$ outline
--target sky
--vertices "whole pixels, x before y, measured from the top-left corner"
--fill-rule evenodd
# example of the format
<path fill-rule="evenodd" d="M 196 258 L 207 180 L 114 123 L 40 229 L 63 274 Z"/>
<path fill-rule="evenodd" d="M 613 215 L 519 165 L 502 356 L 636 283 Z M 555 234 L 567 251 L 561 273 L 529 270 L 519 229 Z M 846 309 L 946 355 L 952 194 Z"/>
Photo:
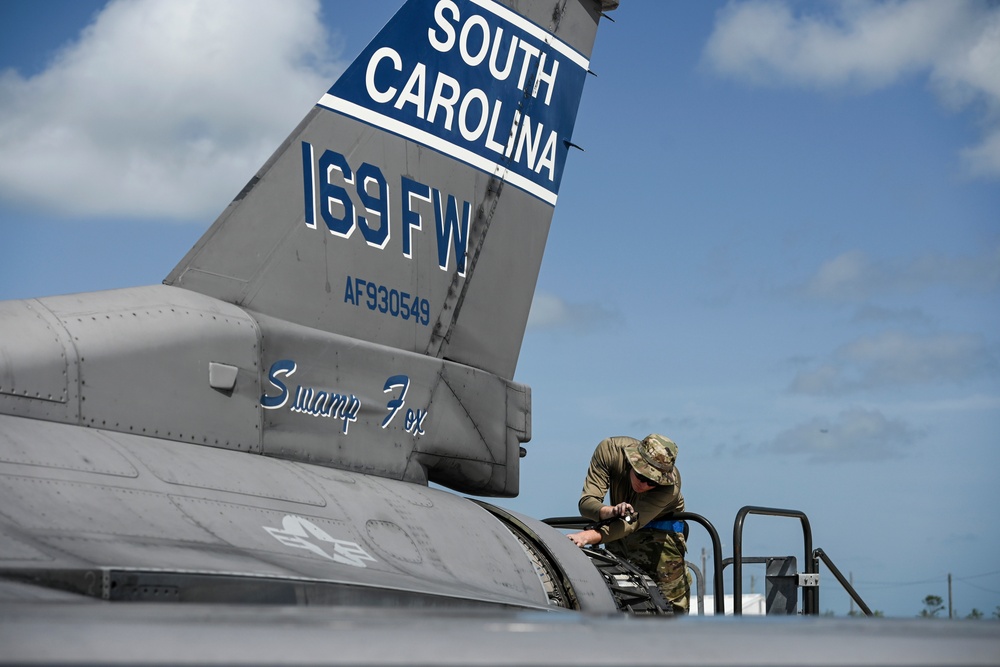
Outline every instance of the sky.
<path fill-rule="evenodd" d="M 687 509 L 711 520 L 731 556 L 734 518 L 747 505 L 799 510 L 808 515 L 814 541 L 853 582 L 867 604 L 889 616 L 916 616 L 928 594 L 947 599 L 950 573 L 954 615 L 1000 612 L 1000 532 L 994 512 L 1000 504 L 1000 18 L 997 3 L 925 0 L 821 2 L 766 0 L 671 3 L 625 0 L 599 30 L 573 141 L 580 146 L 566 166 L 515 379 L 532 387 L 533 437 L 522 460 L 520 496 L 495 502 L 536 518 L 574 515 L 589 457 L 601 438 L 662 432 L 677 441 Z M 399 5 L 387 0 L 339 2 L 0 0 L 0 300 L 158 284 Z M 798 520 L 750 516 L 744 527 L 744 555 L 804 557 Z M 823 565 L 820 609 L 844 616 L 851 604 Z M 689 559 L 698 565 L 709 540 L 692 526 Z M 743 592 L 763 592 L 763 568 L 747 567 Z"/>

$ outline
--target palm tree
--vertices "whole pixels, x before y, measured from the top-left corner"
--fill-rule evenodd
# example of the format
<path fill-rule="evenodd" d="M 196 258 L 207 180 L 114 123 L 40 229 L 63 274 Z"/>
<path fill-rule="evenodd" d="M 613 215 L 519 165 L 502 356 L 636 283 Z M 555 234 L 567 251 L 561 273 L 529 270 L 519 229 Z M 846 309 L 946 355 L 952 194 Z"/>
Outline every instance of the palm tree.
<path fill-rule="evenodd" d="M 923 604 L 925 608 L 920 612 L 919 616 L 929 618 L 938 617 L 936 615 L 944 609 L 943 600 L 940 596 L 934 595 L 929 595 L 924 598 Z"/>

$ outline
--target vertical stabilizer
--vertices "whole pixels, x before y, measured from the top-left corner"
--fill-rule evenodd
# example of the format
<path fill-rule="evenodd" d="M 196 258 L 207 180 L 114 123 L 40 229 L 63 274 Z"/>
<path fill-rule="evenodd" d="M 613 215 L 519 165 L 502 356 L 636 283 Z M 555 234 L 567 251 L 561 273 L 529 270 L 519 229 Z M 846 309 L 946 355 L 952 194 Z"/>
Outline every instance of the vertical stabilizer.
<path fill-rule="evenodd" d="M 592 0 L 529 0 L 500 3 L 489 0 L 409 0 L 330 89 L 165 281 L 293 324 L 471 366 L 508 379 L 513 376 L 548 230 L 569 148 L 600 13 L 600 3 Z"/>

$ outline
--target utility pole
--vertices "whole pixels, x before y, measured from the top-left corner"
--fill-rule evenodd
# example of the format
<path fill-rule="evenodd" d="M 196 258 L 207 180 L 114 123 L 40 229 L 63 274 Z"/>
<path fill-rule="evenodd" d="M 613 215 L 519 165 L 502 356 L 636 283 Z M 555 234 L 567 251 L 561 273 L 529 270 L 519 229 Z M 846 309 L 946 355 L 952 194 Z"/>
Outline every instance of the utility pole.
<path fill-rule="evenodd" d="M 702 546 L 701 553 L 702 577 L 708 578 L 707 564 L 706 555 L 706 548 Z M 720 594 L 720 593 L 713 591 L 713 595 Z M 714 576 L 712 579 L 714 583 Z"/>
<path fill-rule="evenodd" d="M 952 574 L 948 572 L 947 582 L 948 581 L 948 614 L 949 620 L 953 618 L 952 592 Z"/>

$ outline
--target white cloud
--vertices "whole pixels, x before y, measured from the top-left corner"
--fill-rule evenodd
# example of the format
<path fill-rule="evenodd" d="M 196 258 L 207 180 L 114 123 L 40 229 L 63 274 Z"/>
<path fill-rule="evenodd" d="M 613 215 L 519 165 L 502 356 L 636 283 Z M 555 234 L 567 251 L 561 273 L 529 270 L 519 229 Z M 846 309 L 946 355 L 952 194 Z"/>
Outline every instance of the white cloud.
<path fill-rule="evenodd" d="M 796 393 L 819 395 L 834 395 L 875 388 L 928 385 L 946 382 L 959 384 L 974 378 L 995 375 L 998 369 L 998 362 L 981 335 L 947 333 L 930 336 L 915 336 L 907 333 L 890 331 L 859 339 L 841 347 L 836 351 L 832 360 L 813 369 L 800 371 L 793 380 L 791 390 Z"/>
<path fill-rule="evenodd" d="M 859 250 L 853 250 L 842 254 L 824 263 L 806 286 L 806 292 L 811 296 L 832 299 L 864 299 L 875 284 L 873 279 L 877 271 L 866 254 Z"/>
<path fill-rule="evenodd" d="M 823 5 L 806 3 L 798 14 L 787 0 L 756 0 L 730 4 L 718 13 L 715 28 L 706 45 L 703 57 L 719 73 L 758 84 L 807 86 L 820 89 L 851 88 L 870 90 L 891 85 L 907 75 L 927 74 L 931 86 L 948 106 L 957 109 L 972 104 L 981 106 L 985 121 L 983 142 L 962 152 L 970 171 L 980 175 L 1000 177 L 1000 52 L 1000 9 L 995 4 L 965 0 L 942 2 L 935 0 L 899 0 L 884 2 L 861 0 Z"/>
<path fill-rule="evenodd" d="M 574 304 L 567 302 L 553 294 L 537 291 L 534 295 L 529 314 L 527 329 L 550 329 L 568 327 L 573 327 L 580 330 L 593 330 L 615 319 L 615 314 L 599 304 Z"/>
<path fill-rule="evenodd" d="M 851 408 L 842 412 L 834 418 L 817 417 L 802 423 L 777 435 L 774 440 L 762 446 L 762 450 L 775 453 L 807 456 L 809 461 L 819 463 L 887 460 L 904 455 L 914 440 L 920 436 L 920 432 L 897 420 L 888 418 L 879 411 L 860 408 Z"/>
<path fill-rule="evenodd" d="M 51 212 L 81 217 L 97 215 L 211 220 L 242 187 L 334 79 L 340 68 L 328 51 L 328 37 L 320 20 L 318 0 L 275 3 L 264 0 L 117 0 L 110 3 L 73 43 L 66 46 L 46 71 L 26 79 L 10 69 L 0 74 L 0 197 Z"/>
<path fill-rule="evenodd" d="M 975 256 L 953 257 L 942 255 L 931 255 L 903 261 L 876 261 L 860 250 L 851 250 L 824 263 L 807 283 L 803 291 L 812 298 L 836 301 L 862 301 L 876 294 L 893 293 L 913 293 L 929 288 L 943 285 L 967 290 L 986 291 L 1000 286 L 1000 247 Z"/>

